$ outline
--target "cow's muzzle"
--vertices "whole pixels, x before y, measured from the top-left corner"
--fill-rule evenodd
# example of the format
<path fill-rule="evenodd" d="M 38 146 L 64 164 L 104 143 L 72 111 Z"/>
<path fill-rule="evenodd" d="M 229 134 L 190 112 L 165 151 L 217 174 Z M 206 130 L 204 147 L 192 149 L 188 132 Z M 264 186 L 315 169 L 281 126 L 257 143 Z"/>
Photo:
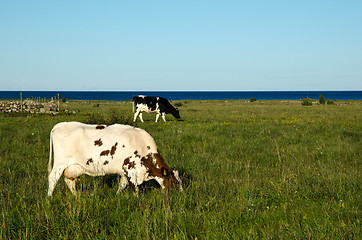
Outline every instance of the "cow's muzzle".
<path fill-rule="evenodd" d="M 180 177 L 179 178 L 179 174 L 178 170 L 173 170 L 173 173 L 176 179 L 179 183 L 180 187 L 180 191 L 183 191 L 182 185 L 182 181 Z"/>

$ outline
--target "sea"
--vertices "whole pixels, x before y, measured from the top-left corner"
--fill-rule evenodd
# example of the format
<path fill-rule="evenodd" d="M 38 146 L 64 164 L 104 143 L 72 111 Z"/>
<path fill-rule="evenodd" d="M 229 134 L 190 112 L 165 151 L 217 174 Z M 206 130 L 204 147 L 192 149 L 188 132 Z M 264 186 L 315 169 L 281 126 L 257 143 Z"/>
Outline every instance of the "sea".
<path fill-rule="evenodd" d="M 94 100 L 117 101 L 123 101 L 132 100 L 133 97 L 138 95 L 155 96 L 160 96 L 170 100 L 248 100 L 252 98 L 259 100 L 299 100 L 303 98 L 318 99 L 321 94 L 325 99 L 336 100 L 362 100 L 362 91 L 0 91 L 0 99 L 4 99 L 13 100 L 20 99 L 22 94 L 22 99 L 35 99 L 39 98 L 46 99 L 57 98 L 59 93 L 59 99 L 76 100 Z"/>

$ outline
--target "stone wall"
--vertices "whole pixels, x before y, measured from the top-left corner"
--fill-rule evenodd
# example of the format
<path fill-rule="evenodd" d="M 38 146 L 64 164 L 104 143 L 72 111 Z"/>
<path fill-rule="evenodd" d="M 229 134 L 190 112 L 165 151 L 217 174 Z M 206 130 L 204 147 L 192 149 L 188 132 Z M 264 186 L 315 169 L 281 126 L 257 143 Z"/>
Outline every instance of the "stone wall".
<path fill-rule="evenodd" d="M 59 112 L 58 105 L 57 103 L 53 101 L 45 102 L 40 102 L 32 100 L 28 100 L 20 101 L 0 101 L 0 112 L 12 113 L 17 112 L 39 113 L 47 113 L 56 114 Z"/>

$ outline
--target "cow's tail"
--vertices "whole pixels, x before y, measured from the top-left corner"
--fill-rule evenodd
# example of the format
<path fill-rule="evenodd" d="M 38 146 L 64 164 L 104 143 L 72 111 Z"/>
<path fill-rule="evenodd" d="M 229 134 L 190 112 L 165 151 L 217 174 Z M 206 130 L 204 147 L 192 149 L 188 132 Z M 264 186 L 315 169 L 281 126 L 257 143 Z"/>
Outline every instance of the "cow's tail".
<path fill-rule="evenodd" d="M 51 130 L 50 139 L 50 149 L 49 153 L 50 151 L 48 166 L 48 173 L 49 175 L 52 170 L 52 165 L 53 149 L 53 141 L 52 136 L 52 132 Z"/>

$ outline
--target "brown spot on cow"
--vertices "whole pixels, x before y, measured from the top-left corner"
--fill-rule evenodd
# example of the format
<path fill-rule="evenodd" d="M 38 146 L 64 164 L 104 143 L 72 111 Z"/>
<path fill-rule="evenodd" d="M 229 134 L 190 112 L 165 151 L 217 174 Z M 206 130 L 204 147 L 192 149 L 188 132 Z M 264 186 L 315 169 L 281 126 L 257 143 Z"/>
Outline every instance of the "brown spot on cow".
<path fill-rule="evenodd" d="M 117 148 L 118 142 L 116 142 L 114 146 L 113 145 L 110 152 L 112 156 L 114 155 Z"/>
<path fill-rule="evenodd" d="M 125 148 L 125 145 L 121 146 L 124 148 Z"/>
<path fill-rule="evenodd" d="M 133 160 L 131 163 L 130 158 L 131 157 L 129 157 L 125 159 L 123 164 L 123 168 L 126 169 L 136 168 L 135 167 L 135 163 Z"/>
<path fill-rule="evenodd" d="M 135 185 L 130 181 L 131 177 L 130 179 L 128 171 L 126 167 L 126 165 L 127 167 L 130 162 L 130 159 L 128 158 L 126 158 L 123 164 L 123 169 L 126 179 L 127 177 L 128 183 L 129 185 L 133 192 L 134 191 L 136 190 Z"/>
<path fill-rule="evenodd" d="M 100 155 L 101 156 L 108 156 L 110 152 L 109 150 L 105 150 L 101 152 Z"/>
<path fill-rule="evenodd" d="M 125 159 L 124 158 L 123 166 L 129 164 L 130 160 L 130 157 L 129 157 Z"/>
<path fill-rule="evenodd" d="M 135 161 L 131 162 L 128 164 L 128 168 L 131 169 L 131 168 L 135 169 L 135 162 L 133 162 Z"/>
<path fill-rule="evenodd" d="M 137 157 L 140 158 L 142 156 L 139 155 L 137 149 L 134 153 L 136 158 Z"/>
<path fill-rule="evenodd" d="M 107 165 L 109 162 L 107 159 L 103 164 L 103 165 Z"/>
<path fill-rule="evenodd" d="M 149 154 L 141 158 L 141 164 L 145 166 L 147 169 L 150 176 L 159 177 L 163 177 L 163 175 L 161 171 L 162 168 L 164 168 L 168 171 L 170 171 L 169 167 L 167 165 L 162 157 L 159 153 L 149 153 Z"/>
<path fill-rule="evenodd" d="M 150 146 L 147 146 L 147 149 L 150 149 Z"/>
<path fill-rule="evenodd" d="M 101 130 L 105 128 L 105 126 L 103 125 L 97 125 L 96 128 L 97 129 Z"/>
<path fill-rule="evenodd" d="M 88 165 L 93 162 L 92 158 L 88 158 L 90 159 L 87 159 L 86 165 Z"/>
<path fill-rule="evenodd" d="M 177 179 L 175 178 L 174 174 L 168 166 L 165 161 L 159 153 L 155 153 L 150 153 L 147 155 L 141 158 L 141 164 L 146 167 L 147 171 L 149 175 L 150 176 L 163 178 L 164 180 L 164 184 L 167 189 L 178 183 Z"/>
<path fill-rule="evenodd" d="M 101 139 L 97 140 L 95 140 L 94 143 L 95 146 L 102 146 L 103 145 L 103 141 L 102 143 Z"/>
<path fill-rule="evenodd" d="M 133 191 L 135 192 L 136 190 L 135 185 L 130 181 L 130 177 L 127 176 L 128 183 L 132 190 Z"/>

